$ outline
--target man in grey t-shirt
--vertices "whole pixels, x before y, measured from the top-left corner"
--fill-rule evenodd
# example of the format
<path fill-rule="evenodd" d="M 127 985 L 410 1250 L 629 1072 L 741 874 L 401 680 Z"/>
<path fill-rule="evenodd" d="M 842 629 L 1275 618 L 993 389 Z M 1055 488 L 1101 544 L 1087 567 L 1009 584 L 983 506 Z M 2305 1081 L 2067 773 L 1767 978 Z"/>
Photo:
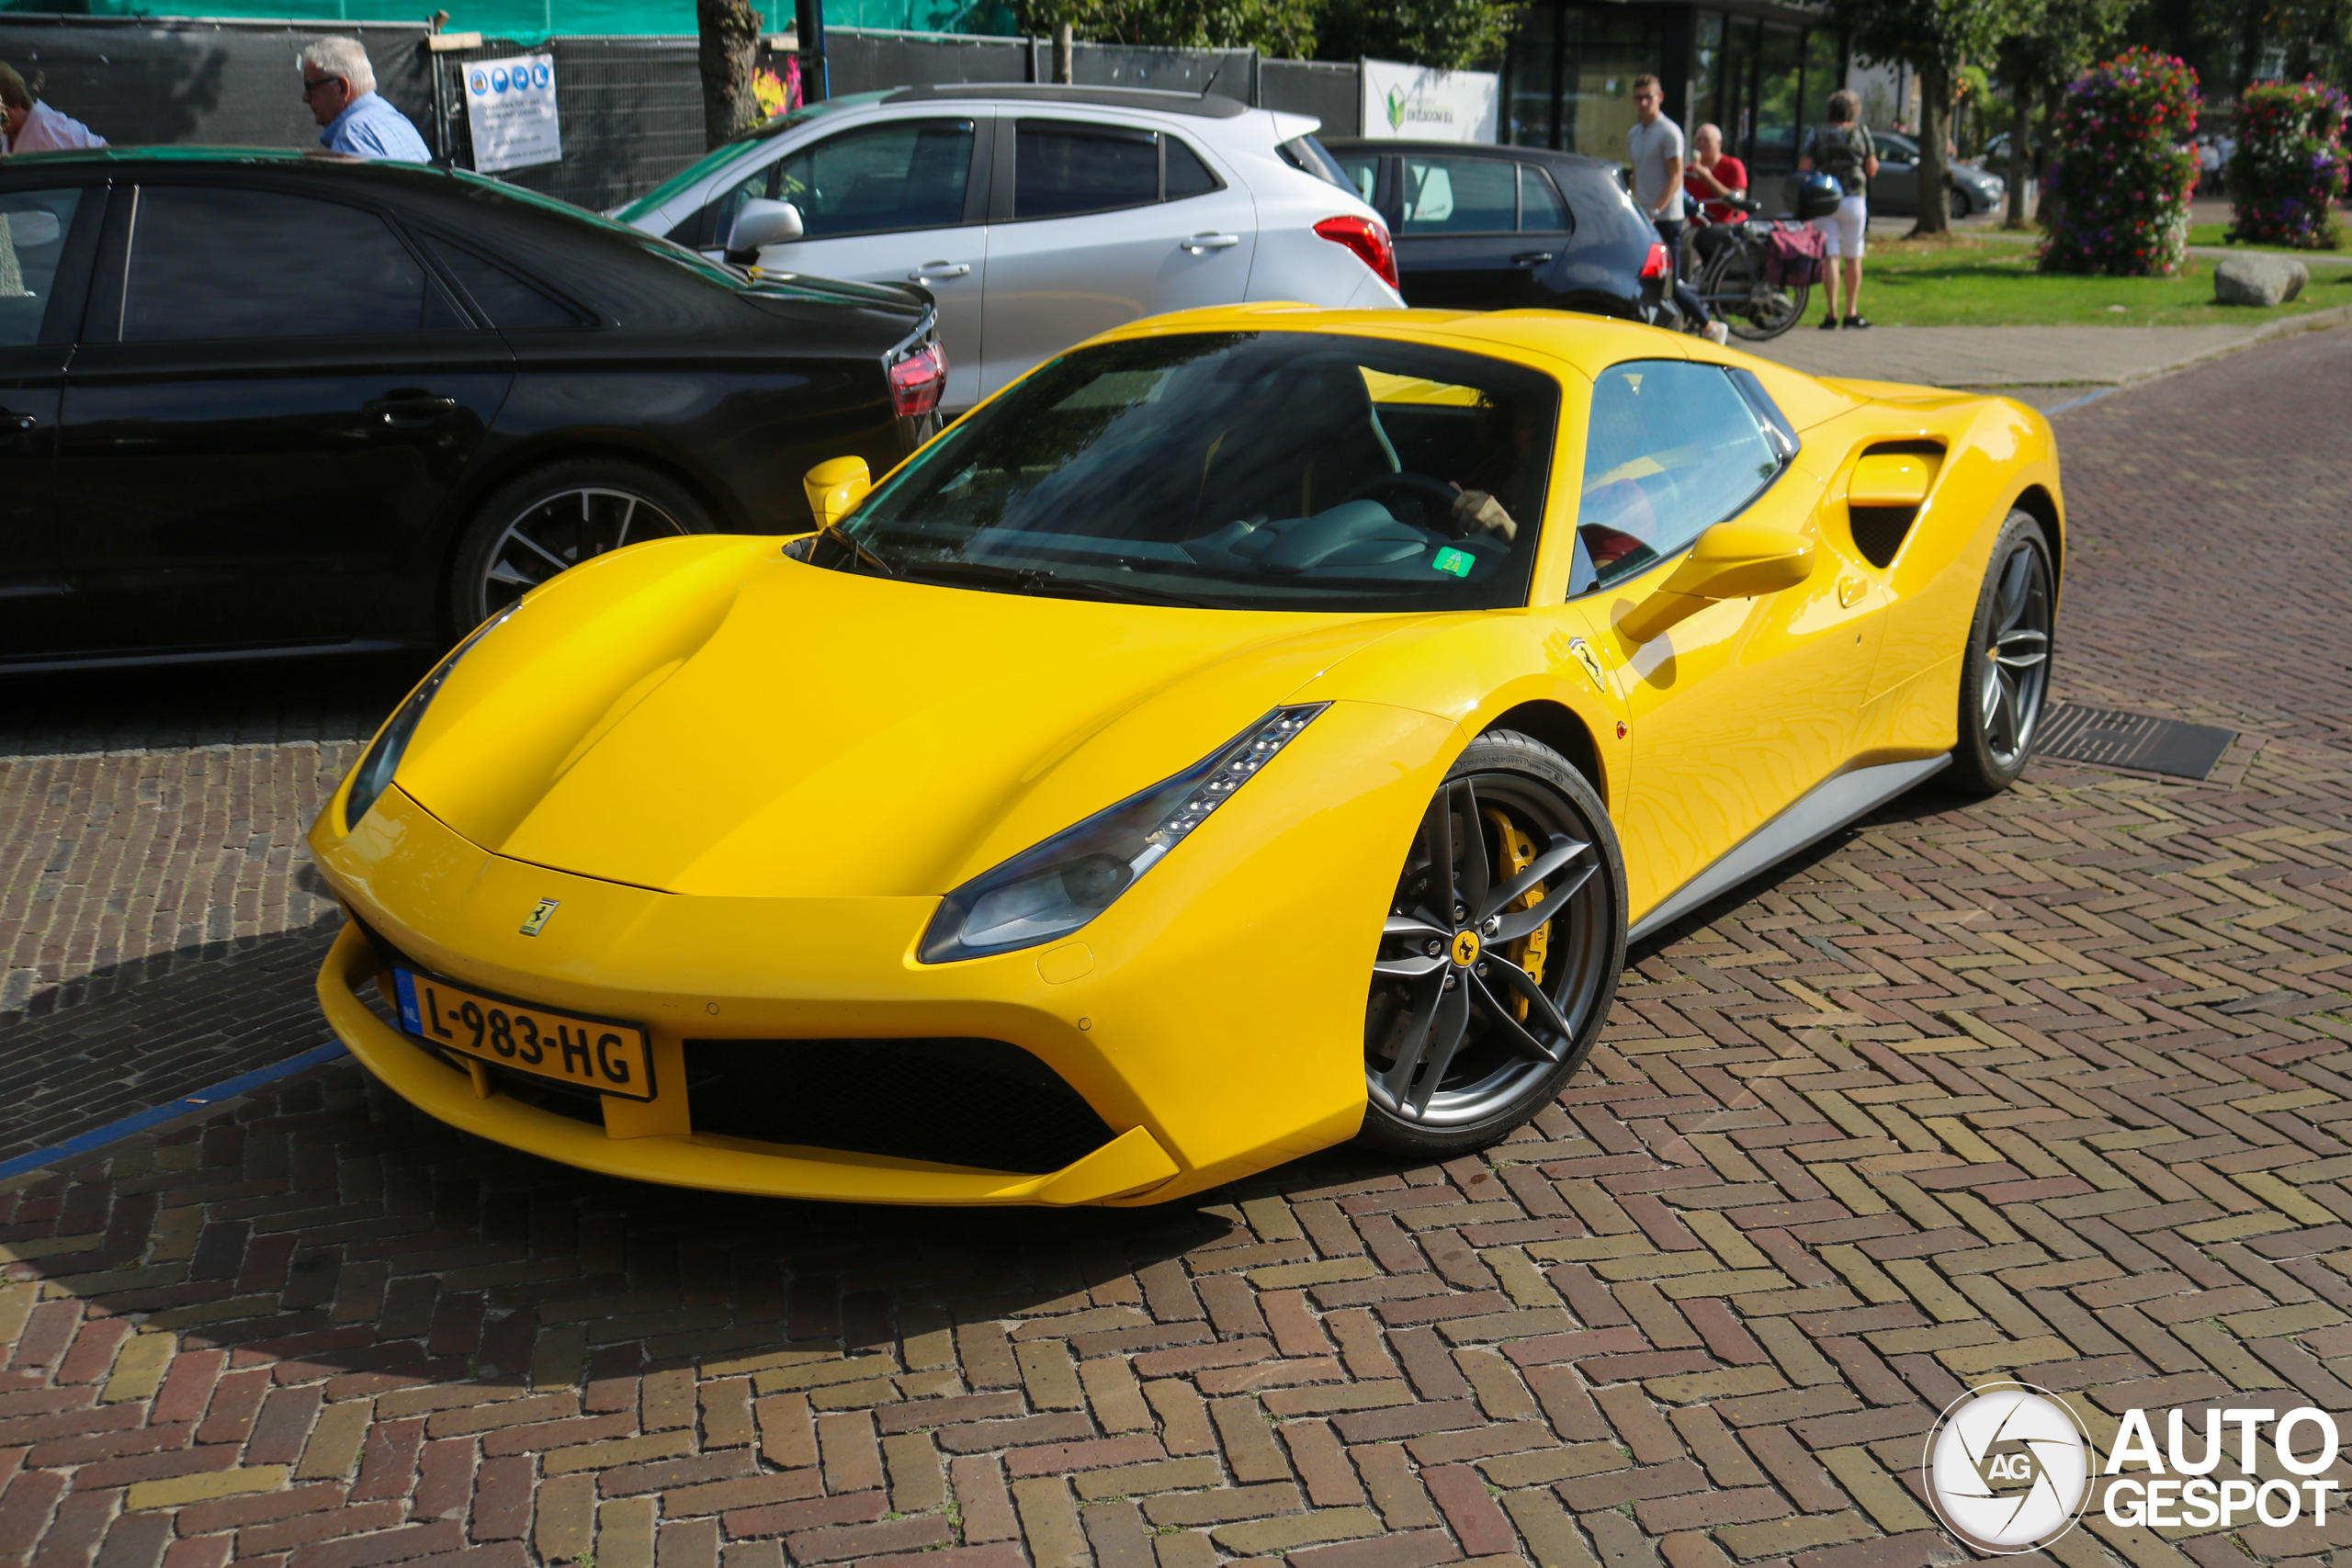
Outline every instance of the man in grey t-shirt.
<path fill-rule="evenodd" d="M 1684 136 L 1679 125 L 1662 113 L 1663 92 L 1657 75 L 1645 73 L 1635 78 L 1634 94 L 1638 121 L 1627 133 L 1627 147 L 1634 172 L 1634 193 L 1636 205 L 1655 224 L 1666 250 L 1674 298 L 1687 321 L 1702 328 L 1710 340 L 1721 343 L 1728 338 L 1724 327 L 1713 321 L 1702 299 L 1679 278 L 1679 246 L 1684 217 Z"/>

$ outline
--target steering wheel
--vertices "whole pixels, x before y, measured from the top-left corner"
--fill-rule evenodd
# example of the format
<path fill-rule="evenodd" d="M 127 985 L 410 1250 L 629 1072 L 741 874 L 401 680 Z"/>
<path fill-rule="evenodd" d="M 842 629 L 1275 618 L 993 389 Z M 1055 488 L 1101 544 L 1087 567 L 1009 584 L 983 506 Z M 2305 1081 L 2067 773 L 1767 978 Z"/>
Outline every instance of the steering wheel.
<path fill-rule="evenodd" d="M 1359 485 L 1341 499 L 1340 504 L 1361 499 L 1369 499 L 1387 491 L 1402 491 L 1413 494 L 1431 508 L 1442 521 L 1436 525 L 1448 534 L 1455 532 L 1452 523 L 1452 507 L 1459 493 L 1452 485 L 1427 476 L 1409 472 L 1394 472 L 1377 476 Z"/>

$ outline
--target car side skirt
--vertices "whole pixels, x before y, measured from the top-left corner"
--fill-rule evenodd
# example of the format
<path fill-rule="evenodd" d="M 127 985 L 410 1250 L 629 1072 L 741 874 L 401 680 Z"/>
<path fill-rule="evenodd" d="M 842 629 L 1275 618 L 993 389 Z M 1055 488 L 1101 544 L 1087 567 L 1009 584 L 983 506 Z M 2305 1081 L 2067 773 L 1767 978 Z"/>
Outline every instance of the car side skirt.
<path fill-rule="evenodd" d="M 1842 773 L 1814 788 L 1675 891 L 1633 926 L 1627 941 L 1636 942 L 1768 868 L 1792 856 L 1945 768 L 1953 759 L 1947 753 L 1925 759 L 1869 766 Z"/>

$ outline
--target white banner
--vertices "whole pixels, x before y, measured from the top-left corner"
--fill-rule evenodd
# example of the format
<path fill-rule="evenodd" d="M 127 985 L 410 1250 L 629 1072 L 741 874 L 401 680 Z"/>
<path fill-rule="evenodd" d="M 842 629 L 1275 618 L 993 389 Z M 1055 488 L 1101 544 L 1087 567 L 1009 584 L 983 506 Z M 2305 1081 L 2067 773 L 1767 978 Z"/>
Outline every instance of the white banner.
<path fill-rule="evenodd" d="M 1400 63 L 1365 59 L 1361 63 L 1363 134 L 1365 138 L 1495 143 L 1498 137 L 1499 77 L 1494 73 L 1471 71 L 1442 72 Z"/>
<path fill-rule="evenodd" d="M 552 55 L 540 54 L 474 62 L 465 67 L 466 98 L 476 172 L 492 173 L 560 161 L 561 152 Z"/>

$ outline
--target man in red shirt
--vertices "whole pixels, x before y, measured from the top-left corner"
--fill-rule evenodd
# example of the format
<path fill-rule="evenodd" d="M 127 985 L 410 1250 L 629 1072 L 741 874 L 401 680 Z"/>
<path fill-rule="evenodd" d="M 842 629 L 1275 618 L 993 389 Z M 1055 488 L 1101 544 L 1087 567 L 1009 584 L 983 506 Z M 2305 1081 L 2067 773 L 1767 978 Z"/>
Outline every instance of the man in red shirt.
<path fill-rule="evenodd" d="M 1699 126 L 1692 139 L 1694 159 L 1684 174 L 1687 197 L 1700 207 L 1711 222 L 1729 221 L 1740 215 L 1724 197 L 1746 195 L 1749 178 L 1741 160 L 1723 153 L 1721 130 L 1711 123 Z"/>

